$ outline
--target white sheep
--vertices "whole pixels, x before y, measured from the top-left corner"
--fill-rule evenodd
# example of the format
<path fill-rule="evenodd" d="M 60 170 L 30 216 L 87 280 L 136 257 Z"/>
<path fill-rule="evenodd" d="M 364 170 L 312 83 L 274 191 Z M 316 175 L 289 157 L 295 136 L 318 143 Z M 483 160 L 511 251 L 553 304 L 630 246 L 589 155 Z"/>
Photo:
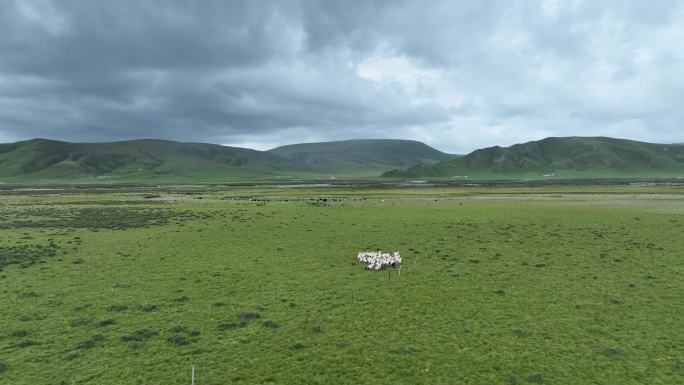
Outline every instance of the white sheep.
<path fill-rule="evenodd" d="M 401 257 L 399 252 L 387 253 L 382 253 L 382 251 L 362 251 L 357 254 L 357 260 L 362 263 L 367 264 L 367 269 L 377 271 L 385 268 L 389 266 L 395 266 L 401 263 Z"/>

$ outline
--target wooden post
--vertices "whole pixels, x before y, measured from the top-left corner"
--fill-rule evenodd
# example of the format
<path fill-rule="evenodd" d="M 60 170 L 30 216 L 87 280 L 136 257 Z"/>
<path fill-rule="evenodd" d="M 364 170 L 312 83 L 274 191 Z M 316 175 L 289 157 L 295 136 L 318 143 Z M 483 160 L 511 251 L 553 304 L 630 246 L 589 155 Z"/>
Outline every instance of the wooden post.
<path fill-rule="evenodd" d="M 192 365 L 191 381 L 191 385 L 195 385 L 195 365 Z"/>
<path fill-rule="evenodd" d="M 304 324 L 303 331 L 306 331 L 306 329 L 308 322 L 309 317 L 309 313 L 307 310 L 305 322 Z"/>

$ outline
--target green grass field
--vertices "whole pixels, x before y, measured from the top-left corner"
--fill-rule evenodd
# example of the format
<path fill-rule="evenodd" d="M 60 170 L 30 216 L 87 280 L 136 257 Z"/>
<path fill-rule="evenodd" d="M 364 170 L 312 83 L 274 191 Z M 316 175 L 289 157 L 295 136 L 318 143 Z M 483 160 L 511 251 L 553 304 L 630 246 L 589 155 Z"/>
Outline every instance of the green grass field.
<path fill-rule="evenodd" d="M 0 384 L 189 384 L 192 364 L 197 368 L 197 384 L 679 384 L 684 383 L 684 335 L 681 322 L 684 311 L 684 188 L 673 186 L 491 188 L 455 188 L 315 189 L 308 188 L 85 191 L 37 192 L 4 192 L 0 200 Z M 399 250 L 405 259 L 401 270 L 371 272 L 354 260 L 358 250 Z"/>

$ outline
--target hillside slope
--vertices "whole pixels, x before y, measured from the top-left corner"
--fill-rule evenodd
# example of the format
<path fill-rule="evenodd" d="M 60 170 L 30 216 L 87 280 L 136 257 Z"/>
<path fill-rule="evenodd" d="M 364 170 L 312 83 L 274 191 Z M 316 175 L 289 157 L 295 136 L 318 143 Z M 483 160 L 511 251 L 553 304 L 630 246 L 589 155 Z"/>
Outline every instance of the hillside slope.
<path fill-rule="evenodd" d="M 269 150 L 268 152 L 322 169 L 340 171 L 357 170 L 366 170 L 378 173 L 394 168 L 404 168 L 416 164 L 431 164 L 441 160 L 451 159 L 453 156 L 439 151 L 421 142 L 409 140 L 375 139 L 367 140 L 352 140 L 286 145 Z"/>
<path fill-rule="evenodd" d="M 394 170 L 384 173 L 384 177 L 453 177 L 458 176 L 504 178 L 511 177 L 551 175 L 562 177 L 635 176 L 649 175 L 653 176 L 670 175 L 684 176 L 684 145 L 672 144 L 656 144 L 620 139 L 601 137 L 565 137 L 563 138 L 547 138 L 542 140 L 519 144 L 504 148 L 497 146 L 477 150 L 465 156 L 436 163 L 432 165 L 414 165 L 405 170 Z"/>
<path fill-rule="evenodd" d="M 26 141 L 0 145 L 0 178 L 11 180 L 32 179 L 70 179 L 84 178 L 149 179 L 165 178 L 183 180 L 212 180 L 224 177 L 240 177 L 278 175 L 284 172 L 296 170 L 309 170 L 306 165 L 265 152 L 241 148 L 201 143 L 185 143 L 163 140 L 137 140 L 102 143 L 72 143 L 42 139 L 34 139 Z"/>

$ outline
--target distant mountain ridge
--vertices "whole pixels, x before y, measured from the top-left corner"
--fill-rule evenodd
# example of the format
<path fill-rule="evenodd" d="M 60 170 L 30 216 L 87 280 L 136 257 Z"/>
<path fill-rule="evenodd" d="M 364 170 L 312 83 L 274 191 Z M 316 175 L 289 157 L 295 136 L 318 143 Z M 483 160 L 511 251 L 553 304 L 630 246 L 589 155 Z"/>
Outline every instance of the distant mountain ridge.
<path fill-rule="evenodd" d="M 351 140 L 296 144 L 281 146 L 267 151 L 268 152 L 294 161 L 298 161 L 317 168 L 336 170 L 362 170 L 374 171 L 379 174 L 378 170 L 385 170 L 393 168 L 402 168 L 417 164 L 429 164 L 452 158 L 454 156 L 437 150 L 421 142 L 410 140 L 380 139 L 359 139 Z"/>
<path fill-rule="evenodd" d="M 200 143 L 185 143 L 154 139 L 133 140 L 103 143 L 73 143 L 42 139 L 35 139 L 26 141 L 0 145 L 0 177 L 63 178 L 102 176 L 123 176 L 145 178 L 165 176 L 178 177 L 192 177 L 204 174 L 221 174 L 239 176 L 255 173 L 267 175 L 274 175 L 286 170 L 308 170 L 307 166 L 264 152 L 242 148 Z"/>
<path fill-rule="evenodd" d="M 552 137 L 541 140 L 518 144 L 506 148 L 497 146 L 476 150 L 464 156 L 428 165 L 414 165 L 405 170 L 392 170 L 382 174 L 386 177 L 399 177 L 403 178 L 422 177 L 477 177 L 538 176 L 542 175 L 551 176 L 587 176 L 670 175 L 684 175 L 684 144 L 657 144 L 621 139 L 602 137 Z"/>
<path fill-rule="evenodd" d="M 337 175 L 354 176 L 377 176 L 384 171 L 394 168 L 406 167 L 419 162 L 434 162 L 451 157 L 419 142 L 395 140 L 358 140 L 285 146 L 269 151 L 259 151 L 250 149 L 202 143 L 187 143 L 156 139 L 148 139 L 98 143 L 74 143 L 44 139 L 33 139 L 14 143 L 0 144 L 0 181 L 71 180 L 114 179 L 120 181 L 213 181 L 239 178 L 308 177 L 329 177 Z M 315 148 L 326 148 L 329 153 L 325 156 Z M 307 156 L 302 153 L 301 148 L 307 149 Z"/>

